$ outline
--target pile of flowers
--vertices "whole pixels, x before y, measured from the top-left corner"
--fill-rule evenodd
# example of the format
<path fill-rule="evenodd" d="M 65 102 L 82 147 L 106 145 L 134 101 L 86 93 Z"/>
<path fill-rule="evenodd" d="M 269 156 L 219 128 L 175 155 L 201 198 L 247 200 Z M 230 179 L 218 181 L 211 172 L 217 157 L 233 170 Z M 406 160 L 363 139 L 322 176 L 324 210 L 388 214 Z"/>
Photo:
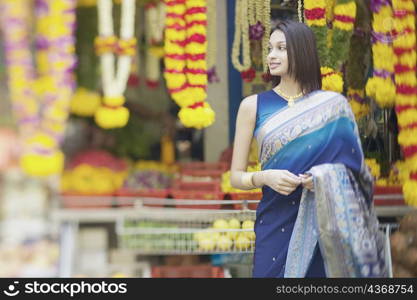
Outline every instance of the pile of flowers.
<path fill-rule="evenodd" d="M 166 189 L 170 187 L 175 173 L 177 170 L 177 166 L 169 166 L 157 161 L 138 161 L 134 165 L 130 171 L 123 184 L 123 188 L 131 189 L 135 190 L 144 189 Z"/>
<path fill-rule="evenodd" d="M 128 164 L 123 160 L 119 159 L 104 151 L 98 150 L 89 150 L 78 154 L 69 162 L 68 167 L 63 173 L 61 180 L 61 191 L 64 193 L 71 193 L 97 195 L 110 194 L 114 193 L 122 187 L 124 182 L 128 175 Z"/>
<path fill-rule="evenodd" d="M 97 167 L 86 164 L 82 164 L 72 169 L 64 171 L 61 180 L 61 192 L 66 193 L 73 193 L 89 195 L 99 195 L 112 194 L 121 188 L 126 177 L 127 173 L 122 171 L 116 172 L 108 167 Z"/>

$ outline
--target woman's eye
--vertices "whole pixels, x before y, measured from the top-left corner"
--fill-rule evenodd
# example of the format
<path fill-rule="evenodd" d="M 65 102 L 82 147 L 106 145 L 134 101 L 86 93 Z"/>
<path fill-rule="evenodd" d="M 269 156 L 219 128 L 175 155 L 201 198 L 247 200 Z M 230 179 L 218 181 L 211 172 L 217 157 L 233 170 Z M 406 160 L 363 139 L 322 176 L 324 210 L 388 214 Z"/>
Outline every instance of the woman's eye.
<path fill-rule="evenodd" d="M 286 50 L 286 47 L 282 46 L 278 48 L 280 49 L 279 50 L 283 51 Z"/>

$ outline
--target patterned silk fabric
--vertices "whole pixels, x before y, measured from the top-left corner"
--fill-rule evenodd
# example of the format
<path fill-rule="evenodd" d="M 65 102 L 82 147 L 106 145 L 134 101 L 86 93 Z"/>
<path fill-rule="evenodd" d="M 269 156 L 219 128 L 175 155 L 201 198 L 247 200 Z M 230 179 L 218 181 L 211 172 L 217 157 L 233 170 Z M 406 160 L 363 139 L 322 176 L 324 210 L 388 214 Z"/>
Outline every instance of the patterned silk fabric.
<path fill-rule="evenodd" d="M 373 210 L 372 199 L 373 182 L 365 163 L 357 126 L 349 104 L 344 96 L 334 92 L 317 90 L 296 101 L 294 106 L 290 106 L 272 90 L 259 95 L 258 100 L 257 122 L 254 133 L 258 143 L 259 157 L 263 170 L 272 169 L 288 170 L 294 174 L 310 173 L 314 176 L 315 192 L 308 191 L 300 186 L 291 194 L 287 196 L 279 194 L 267 186 L 263 186 L 263 197 L 258 207 L 255 228 L 256 236 L 254 270 L 254 277 L 300 277 L 309 276 L 310 266 L 320 265 L 318 257 L 322 255 L 326 276 L 331 277 L 387 277 L 387 270 L 384 258 L 385 252 L 382 233 L 378 231 L 378 221 Z"/>
<path fill-rule="evenodd" d="M 364 194 L 352 172 L 342 164 L 323 164 L 312 168 L 310 172 L 313 176 L 315 189 L 314 193 L 307 190 L 303 191 L 298 215 L 289 247 L 286 265 L 286 272 L 285 277 L 303 277 L 309 265 L 316 243 L 318 242 L 322 253 L 327 276 L 332 277 L 387 277 L 388 275 L 385 259 L 385 245 L 384 235 L 379 229 L 379 224 L 372 205 L 372 193 Z M 368 187 L 373 184 L 368 174 L 361 174 L 367 179 Z"/>

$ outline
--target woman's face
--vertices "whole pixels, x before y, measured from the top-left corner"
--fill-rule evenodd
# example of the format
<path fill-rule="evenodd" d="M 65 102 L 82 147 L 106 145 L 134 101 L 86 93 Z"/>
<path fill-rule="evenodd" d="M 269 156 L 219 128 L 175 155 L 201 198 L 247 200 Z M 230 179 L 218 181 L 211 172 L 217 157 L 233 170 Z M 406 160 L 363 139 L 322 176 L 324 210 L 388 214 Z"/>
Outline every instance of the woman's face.
<path fill-rule="evenodd" d="M 275 30 L 270 36 L 268 56 L 267 57 L 267 61 L 271 75 L 276 76 L 280 76 L 285 75 L 288 71 L 288 60 L 285 36 L 283 32 L 279 30 Z"/>

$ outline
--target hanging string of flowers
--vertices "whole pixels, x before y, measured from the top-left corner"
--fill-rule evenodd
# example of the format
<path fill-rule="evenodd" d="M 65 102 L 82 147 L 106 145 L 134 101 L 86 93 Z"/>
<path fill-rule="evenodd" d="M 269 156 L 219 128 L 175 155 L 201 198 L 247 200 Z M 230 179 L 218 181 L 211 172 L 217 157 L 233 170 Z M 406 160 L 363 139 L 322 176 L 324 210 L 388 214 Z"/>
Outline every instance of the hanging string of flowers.
<path fill-rule="evenodd" d="M 262 58 L 261 62 L 264 73 L 267 71 L 267 64 L 266 59 L 268 52 L 269 34 L 271 30 L 270 17 L 271 12 L 270 1 L 268 0 L 237 0 L 235 8 L 235 31 L 232 52 L 232 64 L 241 73 L 242 79 L 246 82 L 250 82 L 255 78 L 256 72 L 254 68 L 252 68 L 250 40 L 251 42 L 261 41 Z M 241 63 L 239 57 L 243 58 Z"/>
<path fill-rule="evenodd" d="M 163 34 L 165 22 L 165 5 L 162 1 L 156 4 L 154 3 L 148 3 L 145 7 L 145 34 L 146 42 L 148 46 L 146 53 L 146 84 L 148 87 L 153 89 L 158 87 L 159 83 L 160 75 L 160 61 L 163 56 L 163 49 L 161 45 L 163 42 Z"/>
<path fill-rule="evenodd" d="M 316 0 L 305 0 L 304 5 L 304 14 L 307 25 L 312 29 L 316 36 L 318 50 L 322 67 L 321 69 L 322 79 L 322 85 L 324 90 L 332 90 L 338 92 L 343 92 L 343 79 L 340 71 L 341 63 L 347 60 L 350 38 L 353 32 L 356 14 L 356 5 L 354 0 L 338 0 L 334 1 Z M 332 30 L 328 29 L 327 23 L 332 23 Z"/>
<path fill-rule="evenodd" d="M 370 23 L 370 17 L 367 12 L 368 10 L 365 4 L 358 2 L 357 13 L 354 32 L 351 38 L 350 42 L 349 57 L 346 66 L 346 81 L 348 88 L 347 93 L 347 97 L 357 120 L 367 115 L 370 112 L 369 101 L 365 96 L 366 72 L 367 74 L 366 66 L 368 65 L 367 58 L 368 50 L 370 46 L 370 34 L 368 30 Z"/>
<path fill-rule="evenodd" d="M 232 49 L 232 63 L 236 70 L 240 72 L 244 72 L 251 68 L 251 63 L 250 51 L 249 32 L 248 7 L 248 0 L 237 0 L 235 7 L 235 28 L 233 44 Z M 242 59 L 242 63 L 239 59 L 240 55 Z M 240 50 L 240 49 L 242 49 L 242 54 Z"/>
<path fill-rule="evenodd" d="M 136 38 L 134 37 L 135 13 L 135 0 L 121 0 L 121 13 L 120 40 L 114 34 L 112 11 L 113 5 L 112 0 L 98 0 L 99 34 L 95 41 L 96 48 L 96 52 L 100 57 L 102 85 L 104 94 L 103 105 L 95 112 L 95 121 L 101 127 L 106 129 L 123 127 L 127 124 L 129 117 L 129 112 L 127 108 L 123 106 L 125 99 L 123 95 L 130 73 L 133 55 L 136 53 Z M 117 72 L 115 69 L 115 54 L 118 54 L 117 63 Z"/>
<path fill-rule="evenodd" d="M 220 81 L 216 71 L 217 51 L 217 0 L 207 0 L 207 20 L 208 18 L 207 29 L 208 33 L 207 34 L 208 45 L 207 52 L 207 68 L 208 82 L 211 83 L 218 82 Z"/>
<path fill-rule="evenodd" d="M 366 88 L 367 95 L 373 98 L 380 107 L 390 107 L 394 106 L 396 92 L 394 80 L 394 57 L 392 36 L 393 24 L 392 20 L 394 20 L 393 11 L 389 2 L 388 1 L 372 0 L 371 3 L 371 9 L 373 13 L 372 32 L 372 41 L 373 63 L 374 68 L 373 75 L 368 81 Z"/>
<path fill-rule="evenodd" d="M 29 18 L 28 0 L 22 0 L 14 1 L 11 0 L 7 1 L 2 1 L 0 12 L 5 54 L 5 59 L 8 76 L 8 86 L 10 95 L 12 102 L 12 108 L 22 141 L 26 139 L 33 134 L 39 123 L 39 107 L 32 87 L 35 79 L 35 71 L 32 62 L 29 40 L 29 25 L 27 21 Z"/>
<path fill-rule="evenodd" d="M 42 23 L 38 24 L 39 36 L 37 43 L 44 43 L 42 55 L 38 59 L 40 74 L 44 75 L 37 83 L 35 69 L 32 62 L 31 46 L 28 37 L 30 31 L 28 22 L 30 14 L 30 2 L 26 0 L 8 0 L 1 3 L 2 23 L 4 38 L 9 75 L 9 89 L 22 143 L 22 154 L 20 160 L 20 165 L 26 174 L 34 176 L 45 176 L 60 173 L 63 167 L 64 156 L 59 147 L 63 139 L 66 121 L 68 116 L 70 99 L 74 88 L 74 80 L 73 71 L 75 64 L 74 48 L 75 8 L 76 1 L 72 0 L 49 1 L 41 0 L 36 1 L 36 14 L 42 18 Z M 42 97 L 41 101 L 37 100 L 37 91 Z"/>
<path fill-rule="evenodd" d="M 417 87 L 416 64 L 417 59 L 416 50 L 416 26 L 415 5 L 412 0 L 392 0 L 392 4 L 394 11 L 394 37 L 393 41 L 395 57 L 395 69 L 396 99 L 396 110 L 400 131 L 398 137 L 398 141 L 402 148 L 404 154 L 405 160 L 410 172 L 409 178 L 405 182 L 403 186 L 403 190 L 405 201 L 410 205 L 417 206 Z"/>
<path fill-rule="evenodd" d="M 207 95 L 206 91 L 207 85 L 207 65 L 206 61 L 207 43 L 207 13 L 206 0 L 165 0 L 166 8 L 165 51 L 165 70 L 164 74 L 169 92 L 174 101 L 182 108 L 178 115 L 184 126 L 200 129 L 210 126 L 214 122 L 215 116 L 214 112 L 206 101 Z"/>
<path fill-rule="evenodd" d="M 267 60 L 268 50 L 269 38 L 269 34 L 271 31 L 271 2 L 268 0 L 264 0 L 263 2 L 262 13 L 261 18 L 262 16 L 261 22 L 265 28 L 262 40 L 262 47 L 263 51 L 262 55 L 263 59 L 263 71 L 267 73 L 268 67 Z"/>

